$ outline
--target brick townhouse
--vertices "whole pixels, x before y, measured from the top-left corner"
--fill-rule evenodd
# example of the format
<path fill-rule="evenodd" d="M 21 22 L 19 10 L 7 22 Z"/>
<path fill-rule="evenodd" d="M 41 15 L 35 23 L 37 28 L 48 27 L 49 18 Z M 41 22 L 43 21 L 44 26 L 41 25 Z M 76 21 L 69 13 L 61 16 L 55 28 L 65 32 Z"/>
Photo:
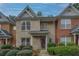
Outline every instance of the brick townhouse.
<path fill-rule="evenodd" d="M 14 18 L 10 16 L 10 17 L 5 16 L 1 11 L 0 13 L 0 45 L 5 44 L 10 44 L 14 46 L 16 45 L 16 35 L 15 26 L 15 22 Z"/>
<path fill-rule="evenodd" d="M 28 6 L 23 9 L 18 15 L 18 17 L 17 15 L 15 19 L 14 19 L 11 17 L 7 17 L 1 13 L 3 16 L 3 18 L 0 14 L 0 28 L 1 34 L 0 38 L 1 36 L 0 44 L 12 44 L 14 46 L 16 45 L 18 47 L 22 45 L 25 46 L 30 45 L 34 48 L 32 49 L 47 49 L 47 45 L 50 38 L 52 42 L 56 44 L 58 44 L 62 43 L 66 46 L 69 43 L 73 42 L 78 45 L 79 45 L 79 11 L 71 4 L 69 4 L 58 16 L 52 17 L 37 16 L 35 12 L 29 7 Z M 6 33 L 6 37 L 5 35 Z"/>

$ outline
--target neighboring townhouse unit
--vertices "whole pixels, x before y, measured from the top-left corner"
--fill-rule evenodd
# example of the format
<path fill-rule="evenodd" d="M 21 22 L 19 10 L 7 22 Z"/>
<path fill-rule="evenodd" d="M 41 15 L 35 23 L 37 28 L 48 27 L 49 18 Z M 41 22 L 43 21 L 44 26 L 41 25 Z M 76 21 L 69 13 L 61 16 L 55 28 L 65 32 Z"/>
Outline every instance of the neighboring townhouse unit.
<path fill-rule="evenodd" d="M 79 12 L 75 7 L 74 8 L 72 4 L 69 4 L 60 14 L 57 18 L 56 21 L 56 41 L 58 44 L 63 43 L 66 45 L 71 42 L 73 42 L 78 45 L 79 45 Z"/>
<path fill-rule="evenodd" d="M 22 11 L 16 18 L 16 45 L 17 47 L 22 45 L 25 46 L 30 45 L 34 48 L 32 49 L 47 49 L 47 44 L 49 39 L 51 39 L 54 44 L 55 42 L 55 18 L 51 17 L 45 17 L 37 16 L 30 7 L 27 6 L 23 11 L 22 9 Z"/>
<path fill-rule="evenodd" d="M 14 30 L 15 24 L 14 18 L 13 20 L 12 17 L 9 17 L 9 18 L 6 16 L 1 12 L 0 13 L 0 45 L 9 44 L 10 44 L 14 46 L 15 46 L 16 42 L 16 31 Z"/>

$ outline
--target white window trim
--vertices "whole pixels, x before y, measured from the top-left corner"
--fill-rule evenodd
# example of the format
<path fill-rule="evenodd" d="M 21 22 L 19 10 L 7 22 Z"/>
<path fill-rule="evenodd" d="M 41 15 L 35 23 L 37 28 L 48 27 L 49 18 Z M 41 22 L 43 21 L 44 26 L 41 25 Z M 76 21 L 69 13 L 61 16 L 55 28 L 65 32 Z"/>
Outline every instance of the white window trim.
<path fill-rule="evenodd" d="M 0 23 L 0 30 L 2 26 L 1 25 Z"/>
<path fill-rule="evenodd" d="M 40 25 L 40 30 L 48 30 L 48 23 L 43 23 Z M 43 24 L 43 26 L 41 25 Z"/>
<path fill-rule="evenodd" d="M 31 31 L 31 21 L 21 21 L 21 29 L 22 27 L 22 23 L 25 22 L 25 30 L 20 29 L 22 30 L 20 31 Z M 27 22 L 30 22 L 30 30 L 27 30 L 27 24 L 26 26 Z"/>
<path fill-rule="evenodd" d="M 64 35 L 64 39 L 65 43 L 64 42 L 65 46 L 67 46 L 67 38 L 69 37 L 65 36 Z"/>
<path fill-rule="evenodd" d="M 25 41 L 23 45 L 26 46 L 27 46 L 27 38 L 25 38 Z M 31 42 L 31 39 L 29 39 L 30 41 Z M 31 43 L 29 44 L 31 45 Z M 21 43 L 22 45 L 22 42 Z"/>
<path fill-rule="evenodd" d="M 16 26 L 13 26 L 13 30 L 16 30 Z"/>
<path fill-rule="evenodd" d="M 65 27 L 63 27 L 65 28 L 61 27 L 61 29 L 71 29 L 71 19 L 61 19 L 61 22 L 60 22 L 62 27 L 63 24 L 62 25 L 62 20 L 66 21 L 64 23 Z M 67 24 L 66 20 L 69 20 L 70 22 L 70 28 L 67 27 L 68 24 Z"/>

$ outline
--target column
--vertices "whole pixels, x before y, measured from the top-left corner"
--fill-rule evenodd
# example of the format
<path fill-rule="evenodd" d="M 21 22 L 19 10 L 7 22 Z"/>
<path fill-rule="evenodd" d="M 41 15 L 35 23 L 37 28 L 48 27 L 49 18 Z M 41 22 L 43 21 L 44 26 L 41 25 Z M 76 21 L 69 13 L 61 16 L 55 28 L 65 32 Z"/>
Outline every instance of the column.
<path fill-rule="evenodd" d="M 31 35 L 31 42 L 30 43 L 32 47 L 32 42 L 33 38 Z"/>
<path fill-rule="evenodd" d="M 74 45 L 76 42 L 76 34 L 72 34 L 74 35 Z"/>
<path fill-rule="evenodd" d="M 45 46 L 45 47 L 47 51 L 47 46 L 48 36 L 46 34 Z"/>
<path fill-rule="evenodd" d="M 67 46 L 67 40 L 65 36 L 65 46 Z"/>
<path fill-rule="evenodd" d="M 7 37 L 6 39 L 6 45 L 7 43 Z"/>

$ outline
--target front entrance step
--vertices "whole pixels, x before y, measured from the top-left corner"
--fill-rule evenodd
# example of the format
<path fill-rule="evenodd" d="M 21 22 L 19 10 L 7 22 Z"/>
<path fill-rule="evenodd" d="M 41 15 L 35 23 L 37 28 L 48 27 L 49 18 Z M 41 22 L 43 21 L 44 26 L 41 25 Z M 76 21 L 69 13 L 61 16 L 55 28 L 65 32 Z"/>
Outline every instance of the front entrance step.
<path fill-rule="evenodd" d="M 46 51 L 48 50 L 41 50 L 39 54 L 39 56 L 49 56 L 48 52 Z"/>

